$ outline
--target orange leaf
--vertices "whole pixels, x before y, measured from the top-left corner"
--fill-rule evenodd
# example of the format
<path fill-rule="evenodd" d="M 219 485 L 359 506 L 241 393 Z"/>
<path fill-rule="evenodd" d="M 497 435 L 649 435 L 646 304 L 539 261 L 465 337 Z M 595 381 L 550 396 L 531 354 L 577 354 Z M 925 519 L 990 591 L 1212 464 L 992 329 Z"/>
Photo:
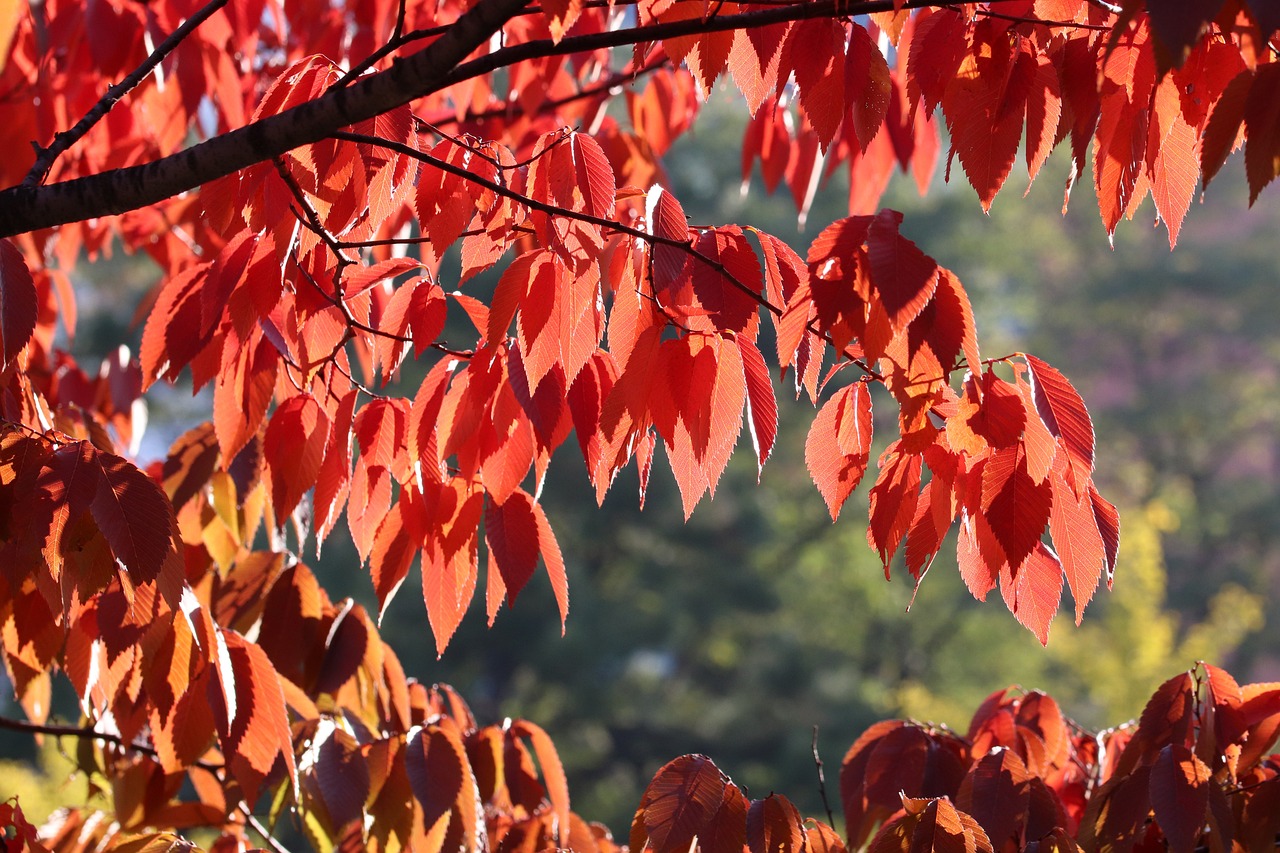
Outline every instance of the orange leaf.
<path fill-rule="evenodd" d="M 311 395 L 296 395 L 287 401 L 274 412 L 267 427 L 264 443 L 264 451 L 270 475 L 272 503 L 278 520 L 288 518 L 304 494 L 315 485 L 324 457 L 329 437 L 329 418 Z"/>
<path fill-rule="evenodd" d="M 873 427 L 871 399 L 867 384 L 859 382 L 840 390 L 820 409 L 809 430 L 805 448 L 806 465 L 813 481 L 823 496 L 833 520 L 837 520 L 842 506 L 865 473 L 869 460 Z"/>
<path fill-rule="evenodd" d="M 527 737 L 531 742 L 541 770 L 544 783 L 556 820 L 555 834 L 562 845 L 568 842 L 570 828 L 570 802 L 567 778 L 556 749 L 549 735 L 540 727 L 526 720 L 519 720 L 512 724 L 510 731 L 516 737 Z"/>

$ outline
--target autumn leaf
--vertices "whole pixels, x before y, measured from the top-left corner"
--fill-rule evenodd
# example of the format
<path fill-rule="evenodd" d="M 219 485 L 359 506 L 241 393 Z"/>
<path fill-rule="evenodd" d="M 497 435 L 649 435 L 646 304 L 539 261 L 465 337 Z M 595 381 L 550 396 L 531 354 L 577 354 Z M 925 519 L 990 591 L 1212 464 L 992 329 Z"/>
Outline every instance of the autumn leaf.
<path fill-rule="evenodd" d="M 6 368 L 15 361 L 34 331 L 36 322 L 36 292 L 34 282 L 21 253 L 8 239 L 0 241 L 0 358 L 0 368 Z"/>

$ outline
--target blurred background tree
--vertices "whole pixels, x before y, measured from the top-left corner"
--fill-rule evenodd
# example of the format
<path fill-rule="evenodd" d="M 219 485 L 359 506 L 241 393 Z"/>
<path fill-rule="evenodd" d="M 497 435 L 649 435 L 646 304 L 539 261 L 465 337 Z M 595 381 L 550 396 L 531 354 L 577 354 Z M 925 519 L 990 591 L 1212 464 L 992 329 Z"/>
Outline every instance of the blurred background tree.
<path fill-rule="evenodd" d="M 887 584 L 855 512 L 833 526 L 802 462 L 808 403 L 784 406 L 777 450 L 757 488 L 753 459 L 739 453 L 711 502 L 684 524 L 673 480 L 659 464 L 643 514 L 636 506 L 634 481 L 618 483 L 598 509 L 572 446 L 557 456 L 544 499 L 570 568 L 572 601 L 567 636 L 560 638 L 546 579 L 539 577 L 491 631 L 474 607 L 442 661 L 434 660 L 420 596 L 404 593 L 392 604 L 381 626 L 411 675 L 455 684 L 483 719 L 524 716 L 547 728 L 568 768 L 575 810 L 624 834 L 642 789 L 662 762 L 684 752 L 707 752 L 754 796 L 783 792 L 811 815 L 821 811 L 811 746 L 815 725 L 834 803 L 837 765 L 852 739 L 878 718 L 907 715 L 963 728 L 985 694 L 1011 684 L 1048 690 L 1079 723 L 1095 728 L 1133 718 L 1157 683 L 1201 657 L 1227 666 L 1244 681 L 1280 678 L 1280 625 L 1263 625 L 1263 601 L 1280 597 L 1280 538 L 1272 521 L 1280 510 L 1280 341 L 1273 330 L 1280 298 L 1271 281 L 1280 210 L 1268 196 L 1247 214 L 1235 167 L 1184 225 L 1177 252 L 1169 253 L 1164 234 L 1136 222 L 1121 228 L 1112 253 L 1088 198 L 1061 216 L 1063 163 L 1051 163 L 1025 200 L 1002 199 L 987 217 L 973 216 L 976 200 L 967 185 L 938 185 L 922 200 L 906 180 L 893 183 L 883 205 L 906 211 L 904 233 L 960 275 L 973 298 L 987 356 L 1033 350 L 1069 375 L 1090 406 L 1097 429 L 1099 479 L 1121 506 L 1124 527 L 1115 589 L 1094 599 L 1080 628 L 1060 616 L 1046 650 L 1011 618 L 999 600 L 972 601 L 945 548 L 907 613 L 913 583 L 901 565 Z M 757 181 L 740 192 L 739 123 L 709 116 L 667 158 L 670 181 L 695 223 L 749 222 L 805 246 L 789 196 L 765 196 Z M 89 359 L 118 337 L 151 283 L 144 260 L 118 257 L 91 267 L 75 354 Z M 375 610 L 367 573 L 357 572 L 351 544 L 334 536 L 316 566 L 332 595 L 351 595 Z M 44 777 L 30 776 L 29 738 L 0 739 L 0 753 L 29 760 L 0 765 L 0 798 L 68 773 L 46 758 Z M 197 410 L 177 392 L 154 401 L 152 438 L 142 455 L 158 456 Z M 846 202 L 838 180 L 816 200 L 812 221 L 839 219 Z M 715 97 L 705 109 L 729 113 Z"/>

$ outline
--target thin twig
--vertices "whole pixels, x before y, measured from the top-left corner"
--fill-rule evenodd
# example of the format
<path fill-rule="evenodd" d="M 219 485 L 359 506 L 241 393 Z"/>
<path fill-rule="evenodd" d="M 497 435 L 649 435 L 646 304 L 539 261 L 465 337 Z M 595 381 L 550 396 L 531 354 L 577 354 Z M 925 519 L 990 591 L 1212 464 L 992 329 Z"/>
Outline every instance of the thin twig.
<path fill-rule="evenodd" d="M 816 768 L 819 792 L 828 820 L 828 825 L 834 829 L 835 823 L 832 810 L 828 800 L 825 783 L 824 764 L 820 757 L 818 746 L 818 738 L 819 726 L 815 724 L 812 730 L 812 736 L 811 749 Z"/>
<path fill-rule="evenodd" d="M 154 757 L 158 755 L 157 750 L 151 746 L 126 740 L 118 735 L 100 731 L 90 726 L 74 726 L 51 724 L 41 724 L 0 716 L 0 728 L 32 734 L 41 734 L 59 737 L 71 737 L 102 741 L 127 750 L 144 754 Z M 211 772 L 216 772 L 223 769 L 222 765 L 197 760 L 191 766 Z"/>
<path fill-rule="evenodd" d="M 113 107 L 125 95 L 139 84 L 197 27 L 225 5 L 229 0 L 211 0 L 207 4 L 185 21 L 157 46 L 144 62 L 120 82 L 110 87 L 93 107 L 69 130 L 57 133 L 48 147 L 43 148 L 37 147 L 36 160 L 23 181 L 23 186 L 37 186 L 43 183 L 57 158 L 87 134 Z"/>
<path fill-rule="evenodd" d="M 331 138 L 386 148 L 452 174 L 503 197 L 550 216 L 557 216 L 597 225 L 601 228 L 635 237 L 651 245 L 663 245 L 678 249 L 717 272 L 736 289 L 776 317 L 781 317 L 784 309 L 773 304 L 768 299 L 733 275 L 723 263 L 709 257 L 696 249 L 690 241 L 661 236 L 610 219 L 541 202 L 500 184 L 477 175 L 463 168 L 418 150 L 406 144 L 376 136 L 339 130 L 333 133 Z M 841 356 L 847 358 L 873 380 L 883 382 L 883 376 L 864 361 L 847 352 L 840 352 Z M 832 343 L 830 334 L 818 332 L 810 323 L 806 328 L 825 342 Z"/>
<path fill-rule="evenodd" d="M 309 230 L 316 234 L 334 254 L 337 260 L 335 275 L 335 289 L 337 288 L 343 269 L 358 262 L 343 254 L 337 240 L 324 226 L 317 211 L 306 196 L 303 190 L 287 167 L 282 157 L 278 157 L 273 160 L 277 172 L 297 202 L 302 212 L 294 210 L 295 215 L 299 220 L 309 224 Z"/>
<path fill-rule="evenodd" d="M 245 818 L 247 823 L 257 832 L 268 846 L 276 853 L 290 853 L 289 849 L 274 838 L 270 831 L 252 812 L 248 805 L 242 801 L 239 805 L 239 810 Z"/>

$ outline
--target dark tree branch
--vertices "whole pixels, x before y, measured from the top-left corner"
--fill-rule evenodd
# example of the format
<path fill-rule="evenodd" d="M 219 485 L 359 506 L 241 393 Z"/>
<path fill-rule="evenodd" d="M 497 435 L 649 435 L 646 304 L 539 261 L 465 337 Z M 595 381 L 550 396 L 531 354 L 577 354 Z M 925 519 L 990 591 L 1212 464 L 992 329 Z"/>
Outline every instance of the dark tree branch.
<path fill-rule="evenodd" d="M 58 157 L 86 135 L 98 121 L 102 119 L 122 97 L 138 85 L 197 27 L 225 5 L 229 0 L 212 0 L 176 28 L 150 55 L 147 59 L 123 80 L 108 89 L 94 107 L 69 130 L 57 133 L 48 147 L 42 148 L 38 146 L 36 160 L 23 182 L 23 186 L 37 186 L 43 182 Z"/>
<path fill-rule="evenodd" d="M 101 741 L 130 751 L 152 756 L 158 755 L 155 747 L 126 740 L 118 735 L 99 731 L 90 726 L 75 726 L 51 724 L 41 724 L 0 716 L 0 728 L 32 734 L 40 734 L 61 737 L 71 737 Z M 196 761 L 192 766 L 211 772 L 220 771 L 223 766 L 202 761 Z"/>
<path fill-rule="evenodd" d="M 389 69 L 360 78 L 347 87 L 337 87 L 311 101 L 152 162 L 45 186 L 17 186 L 0 192 L 0 237 L 126 212 L 162 201 L 244 168 L 273 159 L 293 149 L 334 135 L 338 130 L 372 118 L 458 82 L 479 76 L 516 62 L 696 34 L 759 27 L 802 19 L 840 17 L 894 9 L 895 0 L 806 0 L 744 13 L 653 24 L 561 39 L 559 43 L 537 40 L 506 47 L 466 63 L 464 58 L 528 6 L 531 0 L 482 0 L 433 43 L 406 58 L 394 60 Z M 938 0 L 907 0 L 905 7 L 939 6 Z"/>
<path fill-rule="evenodd" d="M 268 161 L 297 147 L 324 139 L 337 129 L 368 120 L 442 88 L 453 69 L 531 0 L 481 0 L 440 38 L 411 56 L 397 61 L 387 70 L 364 78 L 345 88 L 335 89 L 314 100 L 150 163 L 45 186 L 19 186 L 0 192 L 0 237 L 132 210 L 158 202 L 257 163 Z"/>

